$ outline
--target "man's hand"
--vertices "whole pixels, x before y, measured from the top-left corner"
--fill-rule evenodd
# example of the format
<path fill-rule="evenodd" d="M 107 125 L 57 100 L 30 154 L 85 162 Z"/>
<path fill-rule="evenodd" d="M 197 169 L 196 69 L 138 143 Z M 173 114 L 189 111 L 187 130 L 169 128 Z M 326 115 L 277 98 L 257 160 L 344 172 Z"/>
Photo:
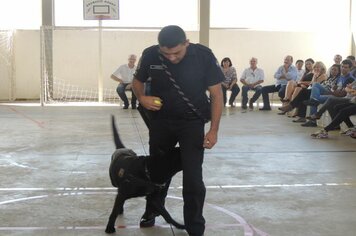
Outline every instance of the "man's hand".
<path fill-rule="evenodd" d="M 140 99 L 140 104 L 144 107 L 149 110 L 156 111 L 160 110 L 163 104 L 163 102 L 159 97 L 151 96 L 141 96 Z"/>
<path fill-rule="evenodd" d="M 203 147 L 209 149 L 211 149 L 217 142 L 217 132 L 214 132 L 210 130 L 205 136 L 204 139 Z"/>

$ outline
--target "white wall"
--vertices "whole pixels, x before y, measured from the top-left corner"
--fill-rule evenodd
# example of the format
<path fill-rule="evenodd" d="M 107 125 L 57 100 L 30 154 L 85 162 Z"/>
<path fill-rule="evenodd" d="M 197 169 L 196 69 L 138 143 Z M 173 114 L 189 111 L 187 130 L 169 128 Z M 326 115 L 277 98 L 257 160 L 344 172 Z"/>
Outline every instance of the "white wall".
<path fill-rule="evenodd" d="M 345 57 L 351 53 L 351 33 L 339 33 L 332 39 L 329 32 L 290 32 L 235 30 L 210 30 L 210 45 L 219 62 L 225 56 L 230 57 L 237 68 L 240 75 L 243 68 L 248 67 L 249 58 L 255 55 L 259 60 L 259 66 L 265 70 L 267 79 L 265 84 L 273 83 L 273 75 L 278 66 L 282 64 L 285 55 L 290 54 L 296 59 L 304 59 L 311 57 L 315 60 L 322 60 L 328 67 L 333 63 L 333 56 L 337 53 Z M 54 77 L 87 88 L 97 86 L 98 64 L 98 32 L 91 30 L 61 30 L 54 33 L 54 48 L 53 52 L 54 64 Z M 15 62 L 16 88 L 15 95 L 17 99 L 38 99 L 40 95 L 40 32 L 33 30 L 17 30 L 15 36 Z M 103 35 L 103 64 L 104 88 L 116 88 L 116 83 L 110 79 L 111 73 L 121 64 L 126 63 L 128 54 L 133 53 L 140 55 L 144 48 L 156 43 L 158 31 L 137 31 L 122 30 L 118 31 L 105 31 Z M 187 32 L 188 38 L 193 42 L 198 42 L 198 32 Z"/>

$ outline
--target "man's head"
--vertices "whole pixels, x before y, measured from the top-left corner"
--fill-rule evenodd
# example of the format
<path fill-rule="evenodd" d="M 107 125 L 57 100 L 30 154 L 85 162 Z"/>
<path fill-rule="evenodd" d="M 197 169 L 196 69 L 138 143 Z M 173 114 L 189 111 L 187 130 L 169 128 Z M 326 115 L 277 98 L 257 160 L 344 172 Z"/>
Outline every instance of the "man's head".
<path fill-rule="evenodd" d="M 353 64 L 353 67 L 356 67 L 356 63 L 355 56 L 351 55 L 349 55 L 349 57 L 348 55 L 346 59 L 350 60 Z"/>
<path fill-rule="evenodd" d="M 291 65 L 292 65 L 293 61 L 293 57 L 291 55 L 287 55 L 284 59 L 284 64 L 287 68 L 288 67 Z"/>
<path fill-rule="evenodd" d="M 341 74 L 345 76 L 345 75 L 349 74 L 353 65 L 352 61 L 347 59 L 345 60 L 343 60 L 341 64 Z"/>
<path fill-rule="evenodd" d="M 340 64 L 342 60 L 342 56 L 338 54 L 337 53 L 334 57 L 334 60 L 335 64 Z"/>
<path fill-rule="evenodd" d="M 296 66 L 298 70 L 301 70 L 304 64 L 304 61 L 300 59 L 299 58 L 296 62 Z"/>
<path fill-rule="evenodd" d="M 250 60 L 250 68 L 255 69 L 257 66 L 258 59 L 254 57 L 253 56 Z"/>
<path fill-rule="evenodd" d="M 184 57 L 186 53 L 187 48 L 189 45 L 189 40 L 186 39 L 186 37 L 185 33 L 181 27 L 174 25 L 170 25 L 165 27 L 163 27 L 158 36 L 158 40 L 160 51 L 160 53 L 172 63 L 174 64 L 178 64 Z"/>
<path fill-rule="evenodd" d="M 130 54 L 128 58 L 128 65 L 132 67 L 134 66 L 137 58 L 138 57 L 134 54 Z"/>

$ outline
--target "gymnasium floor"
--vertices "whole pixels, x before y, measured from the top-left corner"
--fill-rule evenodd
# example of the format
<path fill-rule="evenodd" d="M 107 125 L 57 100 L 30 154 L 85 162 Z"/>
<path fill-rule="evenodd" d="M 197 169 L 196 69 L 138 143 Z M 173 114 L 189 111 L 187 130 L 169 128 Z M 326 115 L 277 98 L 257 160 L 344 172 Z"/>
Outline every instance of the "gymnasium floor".
<path fill-rule="evenodd" d="M 291 122 L 291 118 L 277 115 L 277 109 L 267 112 L 256 111 L 241 113 L 240 108 L 225 108 L 221 123 L 219 142 L 214 149 L 206 151 L 204 174 L 207 193 L 204 213 L 207 223 L 206 236 L 340 236 L 356 236 L 356 140 L 339 135 L 337 131 L 330 132 L 330 140 L 313 140 L 308 136 L 318 128 L 305 128 Z M 134 149 L 140 155 L 148 152 L 148 131 L 136 110 L 123 110 L 117 106 L 27 106 L 21 106 L 17 104 L 0 104 L 0 235 L 106 235 L 104 231 L 114 200 L 116 191 L 110 184 L 108 169 L 111 154 L 114 150 L 110 125 L 110 115 L 114 113 L 121 134 L 127 147 Z M 188 235 L 183 231 L 172 228 L 159 217 L 155 227 L 147 229 L 139 229 L 138 222 L 145 206 L 145 198 L 136 198 L 126 202 L 124 215 L 117 220 L 117 235 L 133 236 L 174 235 Z M 182 222 L 181 174 L 173 178 L 167 201 L 167 207 L 175 219 Z"/>

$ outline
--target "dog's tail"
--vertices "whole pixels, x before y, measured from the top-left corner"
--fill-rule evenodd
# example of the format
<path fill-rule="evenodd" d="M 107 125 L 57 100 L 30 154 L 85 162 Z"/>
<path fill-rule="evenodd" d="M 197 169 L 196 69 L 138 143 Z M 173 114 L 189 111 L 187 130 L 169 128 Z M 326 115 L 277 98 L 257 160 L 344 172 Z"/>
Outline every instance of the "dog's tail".
<path fill-rule="evenodd" d="M 111 116 L 112 120 L 112 128 L 113 132 L 114 140 L 116 146 L 116 150 L 117 149 L 125 148 L 125 147 L 122 142 L 119 136 L 115 123 L 115 119 L 113 115 Z"/>

